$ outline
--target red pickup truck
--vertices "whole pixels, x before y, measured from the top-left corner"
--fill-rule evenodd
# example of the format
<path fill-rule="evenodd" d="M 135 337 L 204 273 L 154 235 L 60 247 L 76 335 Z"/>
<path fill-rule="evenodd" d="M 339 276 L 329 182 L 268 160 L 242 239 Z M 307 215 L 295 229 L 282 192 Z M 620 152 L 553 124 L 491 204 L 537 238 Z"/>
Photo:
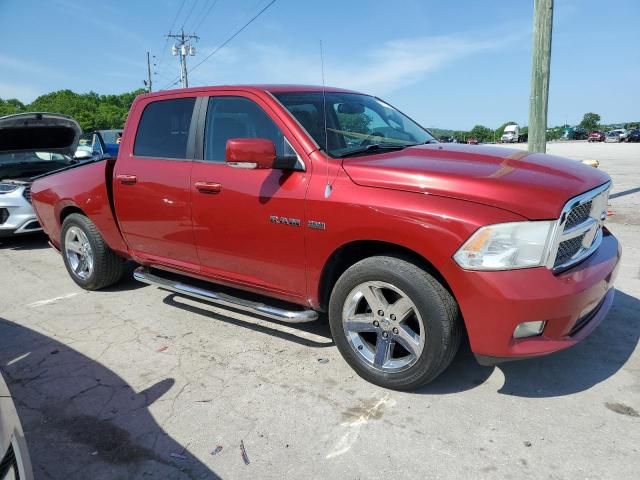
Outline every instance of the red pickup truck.
<path fill-rule="evenodd" d="M 435 378 L 450 364 L 465 331 L 480 363 L 545 355 L 572 346 L 594 330 L 611 306 L 620 251 L 617 239 L 603 226 L 611 180 L 605 173 L 568 159 L 495 147 L 439 143 L 431 134 L 395 108 L 375 97 L 341 89 L 300 86 L 224 86 L 167 91 L 139 96 L 130 111 L 117 157 L 66 169 L 34 181 L 31 196 L 40 221 L 54 246 L 61 251 L 67 270 L 76 283 L 89 291 L 106 287 L 121 279 L 125 258 L 141 264 L 134 274 L 138 280 L 201 299 L 285 322 L 313 321 L 326 311 L 335 343 L 347 362 L 365 379 L 387 388 L 411 390 Z"/>

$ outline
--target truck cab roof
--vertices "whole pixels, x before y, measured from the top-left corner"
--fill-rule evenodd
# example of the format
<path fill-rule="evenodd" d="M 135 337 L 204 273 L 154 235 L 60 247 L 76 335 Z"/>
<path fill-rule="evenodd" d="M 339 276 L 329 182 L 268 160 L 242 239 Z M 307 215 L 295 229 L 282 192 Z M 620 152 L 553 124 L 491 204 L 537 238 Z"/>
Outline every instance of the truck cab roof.
<path fill-rule="evenodd" d="M 184 93 L 204 93 L 220 91 L 228 91 L 233 90 L 247 92 L 266 92 L 274 94 L 279 93 L 289 92 L 293 93 L 298 92 L 317 92 L 354 93 L 362 93 L 352 90 L 333 87 L 326 87 L 314 85 L 288 84 L 231 84 L 233 85 L 203 86 L 178 89 L 164 90 L 140 95 L 141 98 L 159 97 Z"/>

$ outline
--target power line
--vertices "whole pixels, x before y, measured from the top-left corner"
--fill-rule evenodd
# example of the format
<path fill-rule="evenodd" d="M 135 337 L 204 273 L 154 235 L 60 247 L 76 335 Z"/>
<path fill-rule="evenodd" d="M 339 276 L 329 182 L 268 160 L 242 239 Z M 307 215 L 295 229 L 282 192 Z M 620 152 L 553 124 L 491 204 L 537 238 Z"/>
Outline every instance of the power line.
<path fill-rule="evenodd" d="M 190 17 L 194 10 L 196 5 L 197 5 L 199 0 L 194 0 L 192 7 L 189 11 L 189 12 L 183 22 L 182 26 L 183 30 L 185 26 Z"/>
<path fill-rule="evenodd" d="M 157 65 L 158 70 L 162 66 L 164 59 L 166 55 L 168 43 L 169 41 L 169 37 L 166 37 L 162 48 L 162 52 L 160 60 Z M 186 0 L 182 0 L 179 8 L 170 26 L 169 33 L 171 33 L 182 10 L 185 4 Z"/>
<path fill-rule="evenodd" d="M 182 0 L 182 2 L 176 14 L 169 30 L 170 32 L 172 31 L 179 16 L 186 1 L 187 0 Z"/>
<path fill-rule="evenodd" d="M 189 70 L 189 74 L 190 73 L 201 65 L 223 48 L 229 43 L 236 37 L 269 8 L 278 0 L 271 0 L 271 1 L 234 33 L 208 55 L 204 59 Z M 162 89 L 166 89 L 172 87 L 180 82 L 181 78 L 179 77 L 170 82 Z"/>
<path fill-rule="evenodd" d="M 203 17 L 202 14 L 200 20 L 192 30 L 197 31 L 204 22 L 207 17 L 210 13 L 215 5 L 218 3 L 218 0 L 214 0 L 210 5 Z M 203 13 L 206 8 L 207 8 L 205 4 L 205 8 L 203 9 Z"/>
<path fill-rule="evenodd" d="M 205 62 L 216 53 L 223 48 L 242 32 L 244 30 L 263 13 L 274 4 L 278 0 L 273 0 L 268 4 L 238 30 L 220 45 L 211 53 L 207 56 L 200 62 L 190 69 L 190 73 L 197 68 Z"/>

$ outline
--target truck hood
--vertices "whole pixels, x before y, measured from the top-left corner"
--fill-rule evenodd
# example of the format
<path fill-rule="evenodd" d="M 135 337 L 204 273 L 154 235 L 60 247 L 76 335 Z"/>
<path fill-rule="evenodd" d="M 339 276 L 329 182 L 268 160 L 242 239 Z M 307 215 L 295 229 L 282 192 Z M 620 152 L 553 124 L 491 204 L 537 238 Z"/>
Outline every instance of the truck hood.
<path fill-rule="evenodd" d="M 73 157 L 81 133 L 81 129 L 78 123 L 72 118 L 64 115 L 52 113 L 24 113 L 0 117 L 0 153 L 39 152 L 57 153 Z"/>
<path fill-rule="evenodd" d="M 455 198 L 484 204 L 511 211 L 529 219 L 550 219 L 557 218 L 568 199 L 611 180 L 607 174 L 574 160 L 543 154 L 530 154 L 525 151 L 498 147 L 445 144 L 410 147 L 400 151 L 345 159 L 342 166 L 354 183 L 364 186 L 394 189 Z"/>

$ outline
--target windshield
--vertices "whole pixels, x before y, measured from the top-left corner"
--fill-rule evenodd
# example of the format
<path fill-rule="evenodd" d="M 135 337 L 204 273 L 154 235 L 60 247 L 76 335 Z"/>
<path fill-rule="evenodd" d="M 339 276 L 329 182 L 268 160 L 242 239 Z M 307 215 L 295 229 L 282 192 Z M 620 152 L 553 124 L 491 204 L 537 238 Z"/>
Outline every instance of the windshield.
<path fill-rule="evenodd" d="M 322 149 L 326 149 L 328 154 L 333 157 L 342 157 L 362 151 L 373 152 L 382 152 L 387 149 L 400 148 L 437 141 L 430 133 L 406 116 L 391 106 L 372 96 L 352 93 L 320 92 L 275 93 L 275 96 L 305 129 Z M 325 134 L 324 105 L 323 95 L 326 99 L 326 132 Z"/>
<path fill-rule="evenodd" d="M 63 154 L 46 152 L 19 152 L 17 153 L 0 153 L 0 164 L 5 165 L 12 164 L 27 163 L 50 162 L 66 162 L 71 159 Z"/>

